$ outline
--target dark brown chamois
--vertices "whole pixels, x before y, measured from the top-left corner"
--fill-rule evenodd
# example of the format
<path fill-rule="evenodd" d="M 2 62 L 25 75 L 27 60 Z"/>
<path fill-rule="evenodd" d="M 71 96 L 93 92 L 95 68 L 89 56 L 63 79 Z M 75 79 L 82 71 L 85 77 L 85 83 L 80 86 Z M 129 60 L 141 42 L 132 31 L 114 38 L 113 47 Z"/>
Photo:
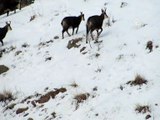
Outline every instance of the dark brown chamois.
<path fill-rule="evenodd" d="M 0 42 L 2 43 L 2 47 L 4 45 L 3 40 L 5 37 L 8 31 L 8 30 L 12 30 L 11 25 L 11 20 L 10 22 L 6 22 L 6 25 L 2 28 L 0 28 Z"/>
<path fill-rule="evenodd" d="M 95 30 L 97 31 L 97 39 L 98 37 L 101 33 L 103 30 L 102 26 L 104 18 L 108 18 L 107 14 L 106 13 L 106 8 L 104 11 L 103 9 L 101 10 L 102 12 L 100 16 L 99 15 L 95 15 L 88 18 L 86 26 L 86 43 L 88 43 L 88 33 L 90 32 L 92 40 L 94 40 L 92 32 Z M 100 33 L 99 31 L 100 28 Z"/>
<path fill-rule="evenodd" d="M 66 31 L 69 36 L 71 36 L 68 31 L 69 28 L 72 28 L 73 29 L 72 36 L 74 33 L 74 29 L 77 28 L 76 33 L 77 34 L 79 27 L 80 24 L 83 19 L 84 22 L 85 18 L 84 20 L 84 13 L 83 15 L 82 11 L 78 17 L 74 16 L 70 16 L 66 17 L 62 20 L 61 24 L 63 28 L 62 33 L 62 40 L 64 37 L 64 32 Z"/>
<path fill-rule="evenodd" d="M 11 11 L 15 11 L 13 12 L 16 13 L 16 9 L 20 9 L 21 11 L 21 4 L 22 0 L 16 1 L 18 0 L 5 0 L 3 4 L 4 13 L 5 11 L 7 14 L 7 16 L 9 16 L 9 12 Z"/>

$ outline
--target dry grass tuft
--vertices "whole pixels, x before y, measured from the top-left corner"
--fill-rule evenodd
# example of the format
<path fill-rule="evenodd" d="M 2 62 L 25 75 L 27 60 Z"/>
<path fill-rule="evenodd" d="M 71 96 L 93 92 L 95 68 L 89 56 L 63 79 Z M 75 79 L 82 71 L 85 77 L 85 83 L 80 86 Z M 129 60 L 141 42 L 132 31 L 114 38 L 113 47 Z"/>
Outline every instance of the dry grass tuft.
<path fill-rule="evenodd" d="M 10 91 L 4 90 L 3 93 L 0 93 L 0 102 L 5 102 L 15 100 L 15 98 L 12 92 Z"/>
<path fill-rule="evenodd" d="M 70 85 L 71 87 L 76 88 L 78 87 L 78 84 L 74 82 L 71 84 Z"/>
<path fill-rule="evenodd" d="M 139 114 L 140 113 L 144 114 L 149 112 L 150 114 L 151 110 L 150 112 L 150 107 L 147 105 L 142 105 L 144 106 L 140 105 L 137 105 L 135 109 L 135 112 L 136 110 Z"/>
<path fill-rule="evenodd" d="M 137 75 L 135 78 L 135 80 L 127 82 L 127 84 L 130 84 L 131 86 L 135 85 L 133 86 L 139 85 L 140 86 L 144 84 L 147 84 L 148 81 L 143 77 L 141 75 Z"/>

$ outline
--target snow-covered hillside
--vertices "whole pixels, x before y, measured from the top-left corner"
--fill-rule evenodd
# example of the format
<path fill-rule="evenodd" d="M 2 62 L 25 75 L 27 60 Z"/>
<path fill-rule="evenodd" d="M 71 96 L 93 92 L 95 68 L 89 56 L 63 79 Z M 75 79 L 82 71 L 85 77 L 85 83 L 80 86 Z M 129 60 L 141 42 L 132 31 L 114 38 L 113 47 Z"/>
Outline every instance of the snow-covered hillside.
<path fill-rule="evenodd" d="M 117 0 L 45 0 L 36 0 L 33 5 L 23 8 L 20 12 L 19 9 L 15 15 L 13 11 L 9 17 L 5 15 L 0 16 L 0 26 L 3 27 L 6 21 L 11 21 L 12 31 L 8 32 L 4 40 L 4 46 L 0 46 L 0 50 L 2 54 L 0 58 L 0 65 L 4 65 L 8 67 L 9 71 L 0 75 L 0 120 L 76 120 L 146 120 L 160 120 L 160 97 L 159 93 L 160 87 L 160 71 L 159 67 L 160 63 L 160 15 L 159 0 L 125 0 L 127 1 Z M 94 15 L 101 15 L 101 8 L 107 8 L 107 12 L 109 19 L 104 20 L 103 31 L 99 38 L 99 42 L 95 43 L 91 40 L 91 47 L 86 42 L 86 22 L 88 17 Z M 62 40 L 62 32 L 61 20 L 66 16 L 78 16 L 82 10 L 85 15 L 85 21 L 81 22 L 78 33 L 70 37 L 65 33 L 65 38 Z M 6 91 L 13 94 L 14 100 L 2 100 L 1 98 Z M 74 47 L 70 49 L 67 46 L 70 40 L 78 41 Z M 149 40 L 153 45 L 152 51 L 145 48 Z M 30 20 L 32 16 L 34 19 Z"/>

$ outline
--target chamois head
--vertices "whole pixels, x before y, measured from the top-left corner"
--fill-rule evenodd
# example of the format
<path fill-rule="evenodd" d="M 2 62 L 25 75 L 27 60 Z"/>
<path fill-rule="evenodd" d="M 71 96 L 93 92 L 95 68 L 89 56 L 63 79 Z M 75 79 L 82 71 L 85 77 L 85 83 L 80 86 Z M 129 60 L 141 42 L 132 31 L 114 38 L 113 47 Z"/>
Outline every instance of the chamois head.
<path fill-rule="evenodd" d="M 80 14 L 81 20 L 85 21 L 84 15 L 83 12 L 80 12 Z"/>
<path fill-rule="evenodd" d="M 6 21 L 6 26 L 8 30 L 12 30 L 11 25 L 11 21 L 7 22 Z"/>
<path fill-rule="evenodd" d="M 106 13 L 106 7 L 103 11 L 103 9 L 100 10 L 103 12 L 100 14 L 104 16 L 104 18 L 108 18 L 108 15 Z"/>

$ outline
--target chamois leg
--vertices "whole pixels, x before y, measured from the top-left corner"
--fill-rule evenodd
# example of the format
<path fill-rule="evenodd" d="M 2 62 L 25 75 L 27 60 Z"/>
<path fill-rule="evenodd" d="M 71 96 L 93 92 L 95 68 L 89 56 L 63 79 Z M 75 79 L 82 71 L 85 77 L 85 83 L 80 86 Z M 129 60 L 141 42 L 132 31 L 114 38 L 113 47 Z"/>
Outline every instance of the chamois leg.
<path fill-rule="evenodd" d="M 71 36 L 68 31 L 67 29 L 66 31 L 69 36 Z"/>
<path fill-rule="evenodd" d="M 62 33 L 62 39 L 64 39 L 64 34 L 65 30 L 63 28 Z"/>
<path fill-rule="evenodd" d="M 93 34 L 91 33 L 95 30 L 92 30 L 90 31 L 92 40 L 94 40 Z"/>
<path fill-rule="evenodd" d="M 100 30 L 102 31 L 98 32 L 98 36 L 102 33 L 103 29 L 104 28 L 100 28 Z"/>
<path fill-rule="evenodd" d="M 0 42 L 2 43 L 2 47 L 4 45 L 3 40 L 0 40 Z"/>
<path fill-rule="evenodd" d="M 74 35 L 74 29 L 73 27 L 72 35 Z"/>
<path fill-rule="evenodd" d="M 79 26 L 78 26 L 76 31 L 76 35 L 78 32 Z"/>

